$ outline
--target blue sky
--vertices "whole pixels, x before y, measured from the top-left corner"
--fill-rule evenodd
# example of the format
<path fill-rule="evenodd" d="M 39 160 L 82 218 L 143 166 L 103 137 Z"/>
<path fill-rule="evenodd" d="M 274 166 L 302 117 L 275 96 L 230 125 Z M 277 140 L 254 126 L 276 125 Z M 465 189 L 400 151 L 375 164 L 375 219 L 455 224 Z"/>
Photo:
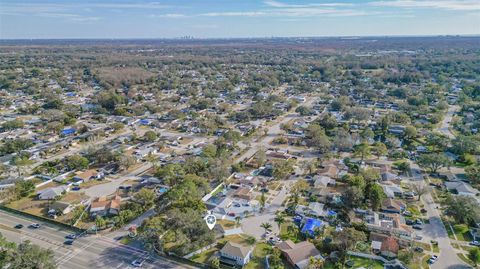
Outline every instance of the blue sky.
<path fill-rule="evenodd" d="M 200 38 L 225 37 L 313 36 L 405 35 L 472 34 L 480 34 L 480 0 L 296 0 L 158 0 L 150 1 L 116 0 L 72 0 L 68 1 L 50 0 L 0 0 L 0 39 L 15 38 L 171 38 L 185 36 L 192 36 Z"/>

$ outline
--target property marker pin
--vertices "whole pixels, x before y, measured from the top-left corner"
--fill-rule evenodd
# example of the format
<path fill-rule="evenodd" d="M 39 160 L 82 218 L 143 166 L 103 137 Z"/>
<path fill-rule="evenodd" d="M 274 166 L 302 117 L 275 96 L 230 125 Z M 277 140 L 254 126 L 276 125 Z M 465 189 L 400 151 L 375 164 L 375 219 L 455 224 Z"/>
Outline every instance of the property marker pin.
<path fill-rule="evenodd" d="M 211 231 L 214 227 L 216 223 L 216 217 L 214 215 L 210 214 L 205 217 L 206 224 Z"/>

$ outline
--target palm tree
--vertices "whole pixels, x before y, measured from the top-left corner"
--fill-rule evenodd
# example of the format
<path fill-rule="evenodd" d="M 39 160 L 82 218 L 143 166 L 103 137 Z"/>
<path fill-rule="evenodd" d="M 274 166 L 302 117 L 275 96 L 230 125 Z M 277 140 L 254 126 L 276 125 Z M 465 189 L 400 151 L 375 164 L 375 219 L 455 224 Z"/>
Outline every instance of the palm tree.
<path fill-rule="evenodd" d="M 277 215 L 274 220 L 277 224 L 280 230 L 281 224 L 285 223 L 285 217 L 284 219 L 283 215 Z"/>
<path fill-rule="evenodd" d="M 271 230 L 272 226 L 270 223 L 266 222 L 264 223 L 263 223 L 259 226 L 265 230 L 265 234 L 266 233 Z"/>
<path fill-rule="evenodd" d="M 235 219 L 236 225 L 238 226 L 240 222 L 241 218 L 240 216 L 236 216 Z"/>

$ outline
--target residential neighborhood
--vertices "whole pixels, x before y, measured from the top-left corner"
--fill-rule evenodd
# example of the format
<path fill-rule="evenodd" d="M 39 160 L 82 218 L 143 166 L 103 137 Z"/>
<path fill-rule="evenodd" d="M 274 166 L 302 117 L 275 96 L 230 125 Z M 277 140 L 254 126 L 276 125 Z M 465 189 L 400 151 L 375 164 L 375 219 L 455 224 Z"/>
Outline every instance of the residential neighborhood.
<path fill-rule="evenodd" d="M 367 48 L 360 42 L 374 42 L 369 37 L 357 40 L 301 38 L 244 40 L 180 41 L 122 41 L 39 45 L 0 43 L 0 214 L 0 231 L 7 241 L 28 239 L 48 250 L 57 268 L 117 268 L 138 267 L 161 268 L 167 263 L 183 268 L 393 268 L 472 268 L 480 264 L 480 137 L 477 131 L 480 121 L 478 38 L 426 37 L 421 39 L 405 38 L 375 40 L 375 45 Z M 71 231 L 69 237 L 56 238 L 53 226 Z M 105 247 L 104 243 L 129 252 L 130 257 Z M 209 215 L 216 220 L 211 228 L 205 222 Z M 18 218 L 32 223 L 25 228 Z"/>

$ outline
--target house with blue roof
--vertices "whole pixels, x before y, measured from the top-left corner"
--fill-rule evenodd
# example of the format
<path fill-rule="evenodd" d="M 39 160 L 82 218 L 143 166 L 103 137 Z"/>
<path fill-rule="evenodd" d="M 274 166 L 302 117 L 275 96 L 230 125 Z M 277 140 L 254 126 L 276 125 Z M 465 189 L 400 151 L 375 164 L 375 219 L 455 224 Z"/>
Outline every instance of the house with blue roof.
<path fill-rule="evenodd" d="M 303 226 L 301 230 L 302 233 L 308 236 L 314 236 L 315 232 L 317 229 L 321 229 L 326 224 L 321 221 L 321 220 L 313 218 L 306 218 Z"/>
<path fill-rule="evenodd" d="M 77 131 L 73 128 L 66 128 L 61 131 L 61 135 L 66 136 L 68 136 L 73 134 Z"/>

